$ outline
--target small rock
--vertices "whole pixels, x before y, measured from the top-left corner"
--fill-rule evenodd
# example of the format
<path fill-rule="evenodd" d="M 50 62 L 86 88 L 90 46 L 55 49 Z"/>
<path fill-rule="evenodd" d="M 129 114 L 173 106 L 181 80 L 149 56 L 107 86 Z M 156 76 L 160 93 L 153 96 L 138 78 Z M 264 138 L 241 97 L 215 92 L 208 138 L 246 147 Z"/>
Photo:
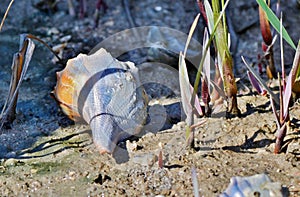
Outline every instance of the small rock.
<path fill-rule="evenodd" d="M 145 153 L 147 154 L 143 154 L 135 155 L 132 159 L 133 162 L 144 166 L 153 166 L 153 165 L 157 160 L 157 156 L 151 153 Z"/>
<path fill-rule="evenodd" d="M 59 30 L 57 28 L 53 27 L 51 28 L 47 31 L 47 35 L 52 35 L 59 34 Z"/>
<path fill-rule="evenodd" d="M 16 156 L 16 152 L 12 151 L 12 152 L 7 153 L 6 157 L 10 158 L 14 158 Z"/>
<path fill-rule="evenodd" d="M 126 142 L 126 146 L 128 150 L 128 151 L 132 152 L 136 151 L 138 146 L 136 142 L 135 141 L 131 143 L 128 139 Z"/>
<path fill-rule="evenodd" d="M 37 190 L 37 189 L 42 187 L 42 183 L 38 181 L 33 181 L 35 182 L 32 182 L 30 186 L 31 186 L 31 188 L 35 189 L 33 190 Z"/>
<path fill-rule="evenodd" d="M 59 39 L 61 43 L 62 42 L 67 42 L 73 37 L 71 35 L 68 35 L 64 36 Z"/>
<path fill-rule="evenodd" d="M 103 25 L 110 27 L 114 26 L 114 21 L 111 20 L 111 21 L 104 22 L 106 23 Z"/>
<path fill-rule="evenodd" d="M 38 170 L 36 169 L 32 169 L 30 170 L 31 174 L 33 174 L 37 173 Z"/>
<path fill-rule="evenodd" d="M 75 180 L 76 176 L 76 172 L 74 171 L 70 171 L 68 175 L 69 175 L 69 179 L 71 180 Z"/>
<path fill-rule="evenodd" d="M 154 10 L 157 12 L 158 12 L 162 11 L 162 7 L 160 6 L 155 6 Z"/>
<path fill-rule="evenodd" d="M 4 162 L 4 166 L 6 167 L 11 166 L 15 166 L 18 162 L 18 160 L 11 158 L 9 159 Z"/>
<path fill-rule="evenodd" d="M 289 144 L 287 148 L 287 153 L 288 153 L 297 154 L 295 153 L 299 154 L 300 152 L 300 144 L 296 143 L 297 142 L 293 142 Z"/>
<path fill-rule="evenodd" d="M 179 129 L 185 128 L 186 124 L 184 121 L 180 121 L 182 122 L 178 122 L 178 123 L 173 125 L 172 129 L 176 129 L 181 130 Z"/>
<path fill-rule="evenodd" d="M 0 173 L 4 173 L 6 169 L 5 168 L 4 166 L 0 166 Z"/>

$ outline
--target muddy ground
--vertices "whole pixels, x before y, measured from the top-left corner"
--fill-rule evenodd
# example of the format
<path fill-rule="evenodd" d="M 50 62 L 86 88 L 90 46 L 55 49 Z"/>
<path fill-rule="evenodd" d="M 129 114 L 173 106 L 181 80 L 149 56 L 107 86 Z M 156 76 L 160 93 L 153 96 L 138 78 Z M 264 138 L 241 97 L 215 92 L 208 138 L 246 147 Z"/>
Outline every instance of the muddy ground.
<path fill-rule="evenodd" d="M 153 196 L 157 195 L 172 196 L 193 196 L 192 167 L 196 169 L 200 196 L 216 196 L 224 191 L 228 185 L 232 176 L 249 176 L 262 173 L 267 174 L 273 181 L 281 183 L 284 196 L 300 196 L 300 105 L 296 102 L 291 108 L 291 126 L 286 137 L 283 153 L 277 155 L 273 154 L 276 126 L 268 98 L 252 92 L 245 74 L 245 69 L 240 59 L 241 54 L 246 56 L 250 62 L 257 63 L 257 55 L 262 53 L 260 46 L 261 40 L 259 28 L 257 5 L 255 1 L 231 1 L 228 11 L 237 37 L 237 48 L 233 48 L 236 76 L 240 78 L 238 102 L 242 113 L 240 118 L 226 119 L 223 112 L 204 119 L 205 123 L 195 129 L 195 150 L 190 150 L 185 147 L 185 125 L 180 107 L 177 73 L 161 67 L 154 67 L 149 63 L 140 67 L 143 78 L 164 79 L 163 85 L 147 85 L 146 90 L 152 100 L 152 106 L 157 106 L 152 112 L 165 121 L 163 125 L 153 122 L 145 128 L 142 136 L 121 143 L 113 155 L 101 155 L 96 151 L 91 139 L 88 126 L 75 124 L 66 117 L 50 94 L 56 83 L 56 72 L 62 70 L 64 66 L 53 62 L 53 55 L 38 43 L 20 92 L 17 109 L 17 117 L 13 124 L 2 129 L 0 136 L 0 196 Z M 94 21 L 95 1 L 87 1 L 87 12 L 83 17 L 79 17 L 78 1 L 74 1 L 76 17 L 69 15 L 67 1 L 59 1 L 55 8 L 38 3 L 43 1 L 16 1 L 13 5 L 0 35 L 0 105 L 4 104 L 8 91 L 13 53 L 18 51 L 19 37 L 20 33 L 31 33 L 43 39 L 52 46 L 56 46 L 64 42 L 68 44 L 63 50 L 63 59 L 75 57 L 80 53 L 88 53 L 95 45 L 118 32 L 136 26 L 164 26 L 187 33 L 192 22 L 198 11 L 195 1 L 175 1 L 171 0 L 155 1 L 129 1 L 129 7 L 133 20 L 132 24 L 126 16 L 123 3 L 117 0 L 107 1 L 107 11 L 101 10 L 97 28 Z M 299 39 L 300 25 L 300 16 L 296 1 L 292 1 L 288 3 L 282 2 L 284 23 L 295 42 Z M 285 48 L 285 61 L 287 68 L 291 67 L 294 52 L 290 47 Z M 146 57 L 135 57 L 135 52 L 122 56 L 122 60 L 145 61 Z M 195 37 L 201 42 L 204 22 L 201 18 Z M 163 144 L 163 168 L 159 167 L 157 162 L 160 149 L 159 143 Z M 0 1 L 0 15 L 3 16 L 9 0 Z M 279 60 L 278 41 L 275 47 L 275 61 Z"/>

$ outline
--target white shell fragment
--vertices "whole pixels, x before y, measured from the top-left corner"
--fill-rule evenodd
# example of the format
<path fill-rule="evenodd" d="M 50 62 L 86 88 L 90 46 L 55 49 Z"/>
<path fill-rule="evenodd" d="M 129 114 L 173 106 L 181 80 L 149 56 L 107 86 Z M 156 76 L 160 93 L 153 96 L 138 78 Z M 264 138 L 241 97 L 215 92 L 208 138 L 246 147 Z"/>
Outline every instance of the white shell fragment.
<path fill-rule="evenodd" d="M 282 197 L 281 184 L 277 182 L 272 182 L 269 177 L 265 174 L 258 174 L 253 176 L 247 177 L 234 177 L 230 179 L 230 183 L 226 190 L 218 197 L 272 197 Z"/>

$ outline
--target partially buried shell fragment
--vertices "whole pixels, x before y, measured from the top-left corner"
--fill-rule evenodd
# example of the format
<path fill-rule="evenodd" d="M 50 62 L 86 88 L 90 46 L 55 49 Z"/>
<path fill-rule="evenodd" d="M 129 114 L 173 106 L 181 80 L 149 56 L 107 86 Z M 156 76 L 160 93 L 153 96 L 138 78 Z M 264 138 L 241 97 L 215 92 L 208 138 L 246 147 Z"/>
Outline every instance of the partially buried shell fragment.
<path fill-rule="evenodd" d="M 139 80 L 138 68 L 131 62 L 121 62 L 111 56 L 106 50 L 102 48 L 92 55 L 88 55 L 80 54 L 75 58 L 69 60 L 65 69 L 57 73 L 57 84 L 53 92 L 63 111 L 74 121 L 84 121 L 90 125 L 92 132 L 94 143 L 101 153 L 112 153 L 116 145 L 119 141 L 136 134 L 140 132 L 147 116 L 147 104 L 148 100 L 144 90 Z"/>
<path fill-rule="evenodd" d="M 277 182 L 272 182 L 269 177 L 265 174 L 257 174 L 252 176 L 246 177 L 233 177 L 230 179 L 230 183 L 226 190 L 218 197 L 254 197 L 258 196 L 265 197 L 282 197 L 283 195 L 281 190 L 282 190 L 281 184 Z"/>

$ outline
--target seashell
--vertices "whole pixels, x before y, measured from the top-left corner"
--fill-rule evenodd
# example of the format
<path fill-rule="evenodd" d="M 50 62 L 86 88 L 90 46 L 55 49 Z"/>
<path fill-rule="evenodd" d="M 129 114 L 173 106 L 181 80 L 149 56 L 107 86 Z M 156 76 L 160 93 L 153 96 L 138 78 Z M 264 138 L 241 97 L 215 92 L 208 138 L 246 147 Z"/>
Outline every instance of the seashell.
<path fill-rule="evenodd" d="M 121 62 L 111 56 L 105 49 L 101 48 L 92 55 L 88 55 L 80 54 L 75 58 L 68 60 L 66 68 L 57 74 L 57 84 L 53 92 L 55 97 L 63 111 L 74 121 L 83 121 L 91 126 L 93 140 L 100 153 L 112 153 L 117 143 L 122 140 L 130 136 L 138 134 L 141 130 L 147 116 L 147 109 L 148 99 L 143 88 L 140 83 L 138 72 L 138 68 L 131 62 Z"/>
<path fill-rule="evenodd" d="M 265 174 L 258 174 L 248 177 L 233 177 L 230 179 L 230 183 L 226 190 L 218 197 L 254 197 L 258 196 L 265 197 L 279 197 L 283 196 L 281 189 L 281 184 L 277 182 L 272 182 L 269 177 Z"/>

